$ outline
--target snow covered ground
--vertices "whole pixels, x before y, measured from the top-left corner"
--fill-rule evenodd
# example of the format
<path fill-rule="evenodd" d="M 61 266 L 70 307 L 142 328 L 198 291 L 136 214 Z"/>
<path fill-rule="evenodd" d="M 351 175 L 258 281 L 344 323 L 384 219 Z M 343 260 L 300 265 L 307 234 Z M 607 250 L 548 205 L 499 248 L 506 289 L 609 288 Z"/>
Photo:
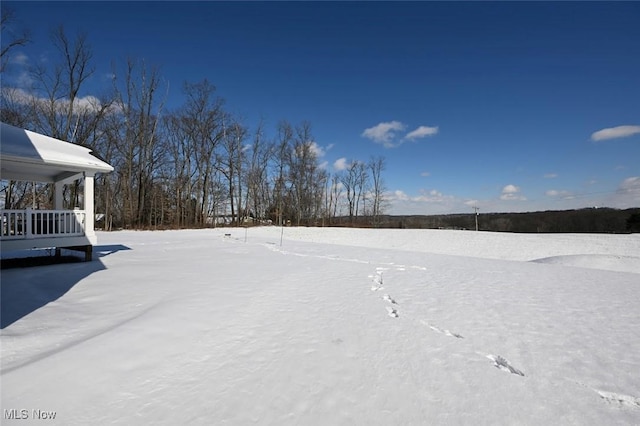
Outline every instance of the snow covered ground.
<path fill-rule="evenodd" d="M 2 307 L 1 360 L 2 424 L 111 424 L 294 425 L 557 424 L 640 424 L 640 235 L 569 234 L 523 235 L 464 231 L 285 228 L 281 246 L 281 228 L 263 228 L 180 231 L 100 233 L 94 262 L 1 271 Z M 56 417 L 42 422 L 37 416 Z"/>

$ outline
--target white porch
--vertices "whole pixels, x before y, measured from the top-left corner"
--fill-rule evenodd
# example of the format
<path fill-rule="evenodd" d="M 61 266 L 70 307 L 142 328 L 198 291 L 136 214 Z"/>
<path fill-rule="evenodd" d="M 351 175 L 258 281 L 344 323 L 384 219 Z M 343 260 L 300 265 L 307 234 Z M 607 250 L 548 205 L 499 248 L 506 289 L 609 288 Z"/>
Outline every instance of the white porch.
<path fill-rule="evenodd" d="M 95 240 L 85 236 L 85 219 L 86 215 L 84 210 L 40 210 L 26 209 L 24 210 L 0 210 L 1 225 L 0 234 L 3 251 L 42 248 L 44 244 L 51 247 L 66 246 L 77 246 L 88 242 L 95 245 Z"/>
<path fill-rule="evenodd" d="M 96 173 L 107 173 L 113 170 L 110 165 L 93 156 L 87 148 L 1 123 L 0 168 L 0 179 L 5 180 L 52 183 L 54 188 L 53 210 L 28 209 L 0 209 L 0 245 L 3 253 L 13 251 L 40 248 L 66 248 L 84 251 L 86 260 L 91 260 L 92 246 L 97 243 L 94 227 L 94 177 Z M 83 179 L 84 199 L 83 209 L 63 210 L 63 190 L 65 185 L 78 179 Z"/>

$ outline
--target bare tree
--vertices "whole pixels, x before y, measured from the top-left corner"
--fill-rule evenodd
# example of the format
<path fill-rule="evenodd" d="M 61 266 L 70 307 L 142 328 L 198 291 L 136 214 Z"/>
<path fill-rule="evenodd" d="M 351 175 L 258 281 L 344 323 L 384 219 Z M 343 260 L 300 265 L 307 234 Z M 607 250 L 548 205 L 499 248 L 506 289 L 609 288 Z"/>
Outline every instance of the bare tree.
<path fill-rule="evenodd" d="M 1 91 L 0 112 L 0 121 L 17 127 L 28 128 L 32 120 L 33 110 L 30 102 L 26 102 L 25 96 L 23 92 L 19 90 L 3 87 Z M 26 182 L 2 180 L 3 208 L 7 209 L 20 208 L 23 197 L 20 194 L 25 192 L 31 184 Z"/>
<path fill-rule="evenodd" d="M 187 98 L 186 104 L 177 114 L 175 127 L 179 128 L 172 145 L 175 156 L 176 166 L 180 172 L 181 182 L 185 185 L 190 186 L 188 190 L 184 187 L 179 190 L 184 198 L 180 202 L 184 207 L 188 206 L 188 201 L 192 196 L 198 201 L 195 215 L 191 220 L 196 224 L 204 224 L 210 214 L 215 208 L 215 199 L 212 192 L 215 187 L 216 159 L 216 151 L 224 139 L 224 121 L 223 100 L 215 95 L 215 87 L 205 79 L 201 82 L 195 83 L 185 83 L 184 92 Z"/>
<path fill-rule="evenodd" d="M 331 179 L 330 200 L 329 206 L 330 206 L 331 217 L 335 219 L 337 217 L 339 205 L 342 198 L 342 192 L 343 186 L 340 180 L 340 175 L 334 174 Z"/>
<path fill-rule="evenodd" d="M 196 171 L 193 151 L 195 147 L 190 142 L 181 122 L 182 117 L 179 112 L 164 116 L 163 123 L 167 137 L 167 159 L 161 172 L 162 180 L 167 188 L 170 209 L 167 219 L 174 227 L 182 227 L 188 224 L 193 225 L 195 220 L 190 217 L 191 212 L 194 218 L 196 213 L 187 211 L 188 201 L 193 195 L 193 181 Z"/>
<path fill-rule="evenodd" d="M 51 32 L 51 42 L 58 59 L 46 64 L 41 64 L 32 69 L 33 86 L 24 90 L 13 89 L 3 90 L 3 118 L 7 116 L 20 115 L 19 125 L 54 137 L 90 148 L 95 155 L 102 156 L 103 152 L 104 136 L 102 126 L 106 116 L 111 110 L 112 97 L 108 96 L 80 96 L 88 78 L 94 73 L 91 64 L 93 53 L 85 33 L 80 33 L 74 38 L 69 38 L 65 32 L 64 27 L 60 26 Z M 79 204 L 81 180 L 77 180 L 70 185 L 66 186 L 63 194 L 66 206 L 74 206 Z M 10 115 L 4 105 L 21 106 Z M 50 201 L 54 193 L 49 186 L 41 186 L 42 190 L 48 192 Z M 97 178 L 96 185 L 101 185 Z"/>
<path fill-rule="evenodd" d="M 228 185 L 228 194 L 231 212 L 232 220 L 235 224 L 240 224 L 243 215 L 242 206 L 242 166 L 244 155 L 243 145 L 249 131 L 237 121 L 233 121 L 228 125 L 224 125 L 224 134 L 222 144 L 222 151 L 217 159 L 218 169 L 225 177 Z"/>
<path fill-rule="evenodd" d="M 245 204 L 247 208 L 251 207 L 255 218 L 262 220 L 266 217 L 266 215 L 270 201 L 268 183 L 268 167 L 269 161 L 273 154 L 274 145 L 265 140 L 263 125 L 261 122 L 255 132 L 251 149 L 250 161 L 247 167 L 247 200 Z"/>
<path fill-rule="evenodd" d="M 10 53 L 17 47 L 27 45 L 30 41 L 30 32 L 25 29 L 17 31 L 13 30 L 12 25 L 15 21 L 16 16 L 14 10 L 2 4 L 2 9 L 0 13 L 0 30 L 1 34 L 0 61 L 0 73 L 4 72 L 7 65 L 10 59 Z"/>
<path fill-rule="evenodd" d="M 273 154 L 274 158 L 275 173 L 274 182 L 273 197 L 275 204 L 273 208 L 276 220 L 278 225 L 283 225 L 286 217 L 285 211 L 287 194 L 287 180 L 289 160 L 293 141 L 293 127 L 286 121 L 281 121 L 277 127 L 277 139 Z"/>
<path fill-rule="evenodd" d="M 384 194 L 386 190 L 382 174 L 385 168 L 386 162 L 384 157 L 372 157 L 369 162 L 368 167 L 370 172 L 372 191 L 372 207 L 371 211 L 373 224 L 375 226 L 379 226 L 380 217 L 384 210 L 386 202 L 385 203 Z"/>
<path fill-rule="evenodd" d="M 150 223 L 152 190 L 161 159 L 163 145 L 159 143 L 158 129 L 163 102 L 158 94 L 161 78 L 157 67 L 149 69 L 143 61 L 138 63 L 128 59 L 121 86 L 118 79 L 114 78 L 114 88 L 117 98 L 116 103 L 119 119 L 110 130 L 116 148 L 122 159 L 117 170 L 119 181 L 119 196 L 123 198 L 123 207 L 122 216 L 124 223 L 130 227 L 141 226 Z"/>
<path fill-rule="evenodd" d="M 50 68 L 45 64 L 38 64 L 32 72 L 36 85 L 36 89 L 41 98 L 36 101 L 38 105 L 37 124 L 38 130 L 59 139 L 74 142 L 78 141 L 77 134 L 78 126 L 85 121 L 86 117 L 101 107 L 97 98 L 90 97 L 80 102 L 79 95 L 84 84 L 94 72 L 91 63 L 93 52 L 88 42 L 86 33 L 80 33 L 72 40 L 66 34 L 62 25 L 51 32 L 51 40 L 54 47 L 60 56 L 60 62 Z"/>
<path fill-rule="evenodd" d="M 365 215 L 367 184 L 368 179 L 367 168 L 366 164 L 360 161 L 357 161 L 355 167 L 355 183 L 357 190 L 355 206 L 355 211 L 356 221 L 361 211 L 364 216 Z M 360 202 L 362 202 L 363 206 L 362 210 L 359 209 L 360 205 Z"/>
<path fill-rule="evenodd" d="M 298 225 L 304 222 L 309 223 L 319 217 L 322 206 L 322 196 L 324 191 L 325 171 L 319 168 L 317 148 L 311 133 L 311 126 L 309 122 L 304 122 L 296 128 L 293 148 L 289 157 L 289 179 L 291 183 L 291 202 Z"/>
<path fill-rule="evenodd" d="M 358 161 L 349 161 L 347 168 L 343 172 L 340 179 L 341 182 L 346 194 L 349 220 L 350 225 L 354 223 L 354 217 L 356 208 L 357 196 L 358 174 Z"/>
<path fill-rule="evenodd" d="M 249 214 L 260 220 L 270 215 L 281 225 L 286 218 L 300 224 L 311 224 L 320 218 L 336 217 L 345 188 L 349 202 L 349 211 L 352 218 L 367 208 L 369 194 L 368 169 L 360 162 L 352 163 L 353 179 L 330 176 L 319 164 L 319 149 L 313 138 L 310 124 L 306 121 L 295 127 L 284 120 L 278 124 L 275 138 L 269 138 L 260 123 L 250 140 L 249 129 L 224 111 L 222 99 L 215 96 L 215 87 L 206 81 L 184 85 L 185 104 L 166 116 L 163 111 L 162 81 L 158 67 L 147 67 L 144 61 L 129 60 L 118 70 L 114 69 L 112 93 L 100 95 L 84 91 L 87 81 L 95 73 L 92 65 L 93 53 L 85 33 L 69 38 L 61 26 L 52 32 L 52 45 L 60 55 L 58 62 L 43 63 L 32 71 L 35 83 L 31 91 L 3 89 L 0 113 L 4 121 L 89 147 L 99 156 L 114 166 L 115 172 L 96 178 L 96 206 L 105 212 L 107 230 L 112 227 L 203 226 L 218 212 L 230 206 L 234 223 L 240 223 Z M 51 191 L 42 185 L 13 185 L 4 183 L 5 207 L 32 202 L 44 207 L 50 200 Z M 12 38 L 5 36 L 9 15 L 2 14 L 2 69 L 13 49 L 26 42 L 26 38 Z M 70 205 L 79 202 L 78 184 L 64 195 Z"/>

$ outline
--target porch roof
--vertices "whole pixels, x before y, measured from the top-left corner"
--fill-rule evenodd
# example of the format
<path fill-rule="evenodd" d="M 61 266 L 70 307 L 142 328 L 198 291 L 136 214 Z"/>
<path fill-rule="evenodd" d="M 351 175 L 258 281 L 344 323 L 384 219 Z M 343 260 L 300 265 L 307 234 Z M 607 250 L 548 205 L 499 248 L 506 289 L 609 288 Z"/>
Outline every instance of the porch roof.
<path fill-rule="evenodd" d="M 93 174 L 101 172 L 106 173 L 113 171 L 113 167 L 107 163 L 91 155 L 91 150 L 87 148 L 37 133 L 9 125 L 5 123 L 0 123 L 0 178 L 6 180 L 13 180 L 47 182 L 58 182 L 77 177 L 82 172 Z"/>

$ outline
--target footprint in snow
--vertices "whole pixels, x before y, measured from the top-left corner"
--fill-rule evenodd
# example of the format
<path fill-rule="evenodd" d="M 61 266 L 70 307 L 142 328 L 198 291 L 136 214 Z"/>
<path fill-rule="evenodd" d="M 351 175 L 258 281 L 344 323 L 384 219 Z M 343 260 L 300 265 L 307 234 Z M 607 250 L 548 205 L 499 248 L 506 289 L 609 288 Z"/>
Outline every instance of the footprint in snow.
<path fill-rule="evenodd" d="M 454 337 L 460 339 L 464 338 L 463 337 L 463 336 L 457 333 L 454 333 L 446 329 L 441 329 L 437 327 L 433 326 L 430 326 L 431 329 L 437 332 L 445 335 L 450 337 Z"/>
<path fill-rule="evenodd" d="M 519 375 L 524 377 L 525 376 L 523 372 L 517 369 L 511 365 L 506 359 L 501 356 L 497 355 L 489 355 L 491 354 L 485 356 L 490 359 L 494 362 L 494 366 L 499 369 L 513 374 Z"/>
<path fill-rule="evenodd" d="M 635 397 L 627 395 L 595 389 L 579 381 L 569 379 L 574 383 L 578 385 L 591 390 L 597 393 L 602 399 L 611 404 L 615 404 L 619 405 L 623 407 L 628 406 L 632 408 L 640 408 L 640 398 Z"/>
<path fill-rule="evenodd" d="M 388 307 L 386 308 L 389 316 L 395 318 L 399 317 L 397 310 L 391 307 Z"/>
<path fill-rule="evenodd" d="M 397 304 L 397 302 L 389 295 L 388 294 L 384 294 L 383 297 L 384 300 L 392 304 L 398 305 Z"/>
<path fill-rule="evenodd" d="M 377 291 L 383 289 L 382 285 L 383 285 L 382 271 L 377 271 L 375 276 L 371 277 L 373 278 L 373 285 L 371 288 L 372 291 Z"/>
<path fill-rule="evenodd" d="M 640 398 L 633 397 L 627 395 L 610 392 L 604 391 L 594 390 L 599 394 L 601 398 L 610 403 L 619 404 L 623 406 L 630 406 L 636 408 L 640 408 Z"/>
<path fill-rule="evenodd" d="M 421 321 L 423 324 L 428 326 L 429 328 L 438 333 L 443 334 L 450 337 L 454 337 L 460 339 L 464 338 L 463 336 L 457 333 L 454 333 L 446 329 L 440 329 L 440 328 L 430 324 L 429 323 L 425 321 Z"/>

